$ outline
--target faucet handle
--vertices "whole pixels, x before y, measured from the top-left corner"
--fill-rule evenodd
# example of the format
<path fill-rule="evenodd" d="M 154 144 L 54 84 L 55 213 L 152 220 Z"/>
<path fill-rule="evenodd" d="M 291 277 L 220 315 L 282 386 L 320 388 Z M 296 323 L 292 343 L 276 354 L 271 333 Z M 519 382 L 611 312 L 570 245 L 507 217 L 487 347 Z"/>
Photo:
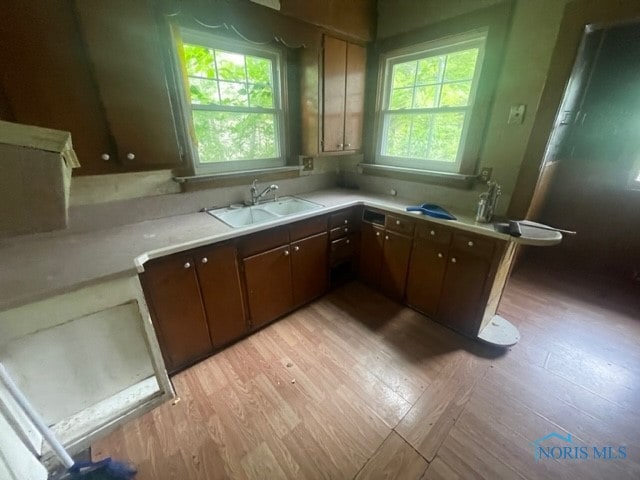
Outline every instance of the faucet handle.
<path fill-rule="evenodd" d="M 256 188 L 257 190 L 257 185 L 258 179 L 254 179 L 251 185 L 251 188 L 255 190 Z"/>

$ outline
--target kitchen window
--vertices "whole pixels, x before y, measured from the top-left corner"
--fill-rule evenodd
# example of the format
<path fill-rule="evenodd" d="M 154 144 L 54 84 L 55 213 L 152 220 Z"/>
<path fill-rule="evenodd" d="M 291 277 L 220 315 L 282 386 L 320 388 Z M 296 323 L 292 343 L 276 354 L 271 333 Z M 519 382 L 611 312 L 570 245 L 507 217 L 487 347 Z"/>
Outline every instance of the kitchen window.
<path fill-rule="evenodd" d="M 199 32 L 183 30 L 177 48 L 184 94 L 183 111 L 189 134 L 191 156 L 195 174 L 208 174 L 259 169 L 284 166 L 286 158 L 284 136 L 283 58 L 279 50 Z"/>
<path fill-rule="evenodd" d="M 434 41 L 385 54 L 381 63 L 382 71 L 380 99 L 378 118 L 378 140 L 376 155 L 376 164 L 430 171 L 458 173 L 475 168 L 475 161 L 479 152 L 479 142 L 466 142 L 482 65 L 486 33 L 481 32 L 451 38 L 441 41 Z"/>

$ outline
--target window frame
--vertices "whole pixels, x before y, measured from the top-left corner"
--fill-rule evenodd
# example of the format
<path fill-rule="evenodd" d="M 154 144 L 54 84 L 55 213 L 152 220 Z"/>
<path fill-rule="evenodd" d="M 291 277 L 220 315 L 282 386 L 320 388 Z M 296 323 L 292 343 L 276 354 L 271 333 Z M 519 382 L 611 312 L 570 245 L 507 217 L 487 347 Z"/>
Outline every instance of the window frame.
<path fill-rule="evenodd" d="M 174 62 L 179 73 L 176 84 L 179 91 L 179 105 L 182 115 L 182 122 L 186 131 L 185 141 L 192 172 L 196 175 L 230 174 L 258 170 L 286 167 L 289 147 L 286 132 L 288 127 L 286 51 L 274 45 L 259 45 L 214 33 L 180 27 L 173 30 L 173 50 Z M 274 108 L 254 107 L 205 106 L 191 103 L 188 75 L 181 48 L 185 43 L 247 56 L 254 56 L 271 59 L 273 69 L 272 74 L 274 102 Z M 269 113 L 275 115 L 276 140 L 279 156 L 272 158 L 260 159 L 233 160 L 213 162 L 201 161 L 198 149 L 198 143 L 194 126 L 193 111 L 228 111 L 242 113 Z"/>
<path fill-rule="evenodd" d="M 477 138 L 469 139 L 469 130 L 474 118 L 478 88 L 482 78 L 488 34 L 488 28 L 479 28 L 463 33 L 434 39 L 384 52 L 380 56 L 378 78 L 375 126 L 376 138 L 374 154 L 374 164 L 392 168 L 411 169 L 427 172 L 461 174 L 468 173 L 475 169 L 476 160 L 479 154 L 480 144 Z M 475 47 L 479 47 L 467 107 L 436 107 L 430 108 L 389 110 L 389 105 L 392 87 L 392 75 L 394 65 L 411 61 L 435 57 Z M 400 112 L 405 113 L 424 113 L 430 111 L 466 111 L 456 161 L 452 162 L 391 156 L 382 154 L 387 126 L 385 120 L 385 116 Z"/>

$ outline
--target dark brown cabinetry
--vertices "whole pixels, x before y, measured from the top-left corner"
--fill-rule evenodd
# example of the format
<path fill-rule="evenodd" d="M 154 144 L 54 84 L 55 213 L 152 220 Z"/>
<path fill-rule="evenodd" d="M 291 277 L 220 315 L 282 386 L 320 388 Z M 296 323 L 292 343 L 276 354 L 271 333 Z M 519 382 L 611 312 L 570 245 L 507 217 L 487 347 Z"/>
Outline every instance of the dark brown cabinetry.
<path fill-rule="evenodd" d="M 381 272 L 379 278 L 380 289 L 388 296 L 397 300 L 402 300 L 404 296 L 408 266 L 410 257 L 412 241 L 411 237 L 399 234 L 390 230 L 386 230 L 384 236 L 383 252 L 381 268 Z"/>
<path fill-rule="evenodd" d="M 36 0 L 3 3 L 3 23 L 0 33 L 2 75 L 0 79 L 0 117 L 4 120 L 69 131 L 82 168 L 74 169 L 74 175 L 110 173 L 178 166 L 181 160 L 166 81 L 157 20 L 153 0 L 68 0 L 57 2 L 44 2 Z"/>
<path fill-rule="evenodd" d="M 296 307 L 306 303 L 318 297 L 327 291 L 328 279 L 327 244 L 327 233 L 324 232 L 291 244 L 292 255 L 291 256 L 291 274 L 293 290 L 293 302 Z"/>
<path fill-rule="evenodd" d="M 195 361 L 209 353 L 212 348 L 208 325 L 199 288 L 194 259 L 190 254 L 183 256 L 174 256 L 149 263 L 142 278 L 143 284 L 163 353 L 167 369 L 172 372 Z"/>
<path fill-rule="evenodd" d="M 365 209 L 361 240 L 360 278 L 392 298 L 401 301 L 434 319 L 460 332 L 473 337 L 478 335 L 500 259 L 505 250 L 505 242 L 462 232 L 434 223 L 423 221 L 415 222 L 400 215 L 395 215 L 373 209 Z"/>
<path fill-rule="evenodd" d="M 240 280 L 236 257 L 236 250 L 233 244 L 222 244 L 182 255 L 177 255 L 149 262 L 141 279 L 158 334 L 167 369 L 172 372 L 189 365 L 220 347 L 244 335 L 247 330 L 241 294 Z"/>
<path fill-rule="evenodd" d="M 321 146 L 322 152 L 331 152 L 352 151 L 361 149 L 362 143 L 362 131 L 364 104 L 364 92 L 366 61 L 366 49 L 359 45 L 328 36 L 324 36 L 323 53 L 323 84 L 322 133 Z"/>
<path fill-rule="evenodd" d="M 236 255 L 236 247 L 230 243 L 201 249 L 195 257 L 198 280 L 208 321 L 210 337 L 214 347 L 220 347 L 244 335 L 247 329 L 244 311 L 239 270 Z"/>
<path fill-rule="evenodd" d="M 80 29 L 95 76 L 105 114 L 114 142 L 114 148 L 105 154 L 111 156 L 110 161 L 117 161 L 133 169 L 175 165 L 180 163 L 180 156 L 167 85 L 160 40 L 160 35 L 151 0 L 76 0 L 75 5 L 78 14 Z"/>
<path fill-rule="evenodd" d="M 391 215 L 378 214 L 385 227 L 371 223 L 364 223 L 362 227 L 360 262 L 360 277 L 367 283 L 378 288 L 387 295 L 397 300 L 402 300 L 404 296 L 407 272 L 411 252 L 412 238 L 407 233 L 413 233 L 414 223 Z"/>
<path fill-rule="evenodd" d="M 456 330 L 471 336 L 476 336 L 489 292 L 487 286 L 491 284 L 492 272 L 496 254 L 500 254 L 501 250 L 496 241 L 472 235 L 454 232 L 450 229 L 434 224 L 424 224 L 416 229 L 407 281 L 406 303 L 436 320 Z"/>
<path fill-rule="evenodd" d="M 288 244 L 247 258 L 242 260 L 251 322 L 253 328 L 259 327 L 291 310 L 293 306 L 293 292 L 291 274 L 290 246 Z"/>
<path fill-rule="evenodd" d="M 450 230 L 437 226 L 431 226 L 427 225 L 417 227 L 412 249 L 410 266 L 407 278 L 406 295 L 406 303 L 434 319 L 435 318 L 442 289 L 442 285 L 444 277 L 451 234 Z"/>
<path fill-rule="evenodd" d="M 323 294 L 327 290 L 328 280 L 328 255 L 327 220 L 326 216 L 320 216 L 301 222 L 297 222 L 286 228 L 280 228 L 251 235 L 240 241 L 240 251 L 255 253 L 242 259 L 251 328 L 257 328 L 281 316 L 299 306 Z M 265 248 L 272 248 L 266 251 L 259 251 Z"/>
<path fill-rule="evenodd" d="M 494 241 L 457 233 L 453 237 L 448 257 L 436 319 L 454 329 L 471 336 L 477 335 L 482 313 L 480 306 L 486 303 L 487 285 L 490 275 L 494 246 Z"/>
<path fill-rule="evenodd" d="M 329 253 L 330 275 L 330 280 L 332 285 L 338 285 L 354 278 L 357 268 L 357 261 L 359 249 L 359 241 L 360 237 L 359 230 L 361 212 L 361 208 L 357 207 L 353 207 L 334 213 L 329 216 L 329 233 L 330 249 Z"/>

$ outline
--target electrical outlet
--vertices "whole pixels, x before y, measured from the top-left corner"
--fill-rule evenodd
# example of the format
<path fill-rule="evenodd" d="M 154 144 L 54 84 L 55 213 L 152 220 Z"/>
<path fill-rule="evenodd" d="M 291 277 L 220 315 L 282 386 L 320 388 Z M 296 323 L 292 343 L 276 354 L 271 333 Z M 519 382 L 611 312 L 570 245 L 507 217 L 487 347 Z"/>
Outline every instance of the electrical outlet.
<path fill-rule="evenodd" d="M 301 169 L 304 171 L 312 171 L 314 168 L 313 157 L 310 157 L 300 156 L 300 164 L 301 164 L 303 168 Z"/>
<path fill-rule="evenodd" d="M 519 105 L 513 105 L 511 106 L 508 120 L 508 124 L 522 124 L 524 119 L 526 109 L 526 105 L 521 104 Z"/>
<path fill-rule="evenodd" d="M 493 167 L 483 167 L 480 172 L 478 176 L 478 180 L 483 183 L 487 182 L 491 179 Z"/>

